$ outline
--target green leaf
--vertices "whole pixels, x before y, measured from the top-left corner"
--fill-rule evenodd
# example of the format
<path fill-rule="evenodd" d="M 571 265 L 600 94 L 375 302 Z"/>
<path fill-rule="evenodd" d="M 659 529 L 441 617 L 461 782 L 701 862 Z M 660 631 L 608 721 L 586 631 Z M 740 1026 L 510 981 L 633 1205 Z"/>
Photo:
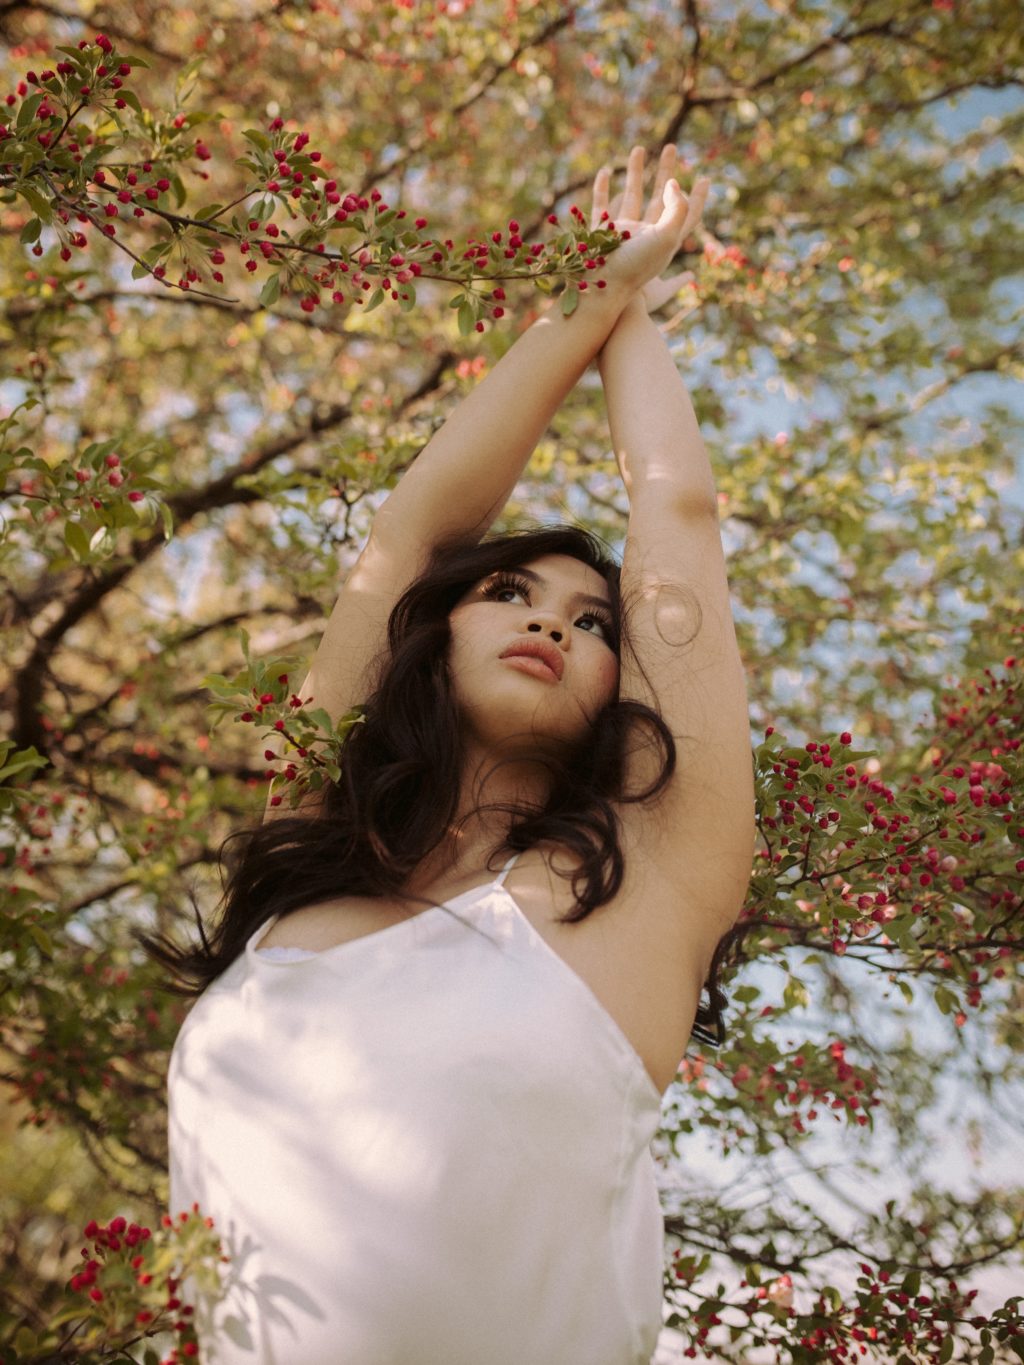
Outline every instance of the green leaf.
<path fill-rule="evenodd" d="M 460 334 L 464 336 L 469 334 L 474 330 L 475 322 L 475 310 L 472 304 L 468 301 L 459 307 L 458 316 L 458 322 Z"/>
<path fill-rule="evenodd" d="M 955 1345 L 955 1337 L 950 1333 L 944 1340 L 939 1353 L 938 1359 L 941 1365 L 945 1365 L 952 1357 Z"/>
<path fill-rule="evenodd" d="M 115 546 L 114 536 L 110 526 L 102 525 L 95 531 L 89 541 L 89 550 L 91 554 L 106 557 L 113 553 Z"/>
<path fill-rule="evenodd" d="M 20 108 L 16 122 L 17 131 L 25 130 L 34 120 L 38 109 L 44 98 L 44 92 L 40 91 L 24 100 Z"/>
<path fill-rule="evenodd" d="M 260 224 L 267 222 L 272 216 L 277 206 L 276 201 L 272 195 L 267 195 L 262 197 L 251 210 L 251 217 Z"/>
<path fill-rule="evenodd" d="M 65 542 L 75 559 L 80 562 L 86 559 L 89 555 L 89 537 L 80 522 L 70 521 L 65 524 L 64 535 Z"/>
<path fill-rule="evenodd" d="M 271 141 L 263 132 L 257 129 L 248 129 L 242 131 L 242 136 L 259 149 L 263 151 L 269 151 L 271 147 Z"/>
<path fill-rule="evenodd" d="M 17 191 L 25 198 L 42 221 L 47 224 L 52 223 L 52 206 L 45 196 L 32 186 L 27 184 L 21 184 Z"/>
<path fill-rule="evenodd" d="M 199 54 L 187 62 L 176 74 L 175 88 L 180 95 L 190 81 L 193 81 L 202 67 L 206 59 L 204 54 Z M 192 116 L 190 115 L 186 117 L 186 123 Z"/>
<path fill-rule="evenodd" d="M 174 530 L 174 523 L 173 514 L 170 507 L 165 501 L 161 501 L 160 508 L 163 523 L 165 538 L 168 541 L 173 538 Z"/>
<path fill-rule="evenodd" d="M 574 313 L 579 304 L 580 296 L 578 288 L 574 285 L 568 287 L 563 294 L 561 300 L 561 310 L 563 315 L 567 317 Z"/>
<path fill-rule="evenodd" d="M 25 1325 L 20 1325 L 14 1336 L 14 1346 L 19 1353 L 34 1354 L 38 1346 L 38 1339 L 35 1333 Z"/>
<path fill-rule="evenodd" d="M 47 767 L 50 761 L 44 757 L 32 746 L 25 750 L 17 751 L 14 758 L 0 766 L 0 783 L 6 783 L 19 774 Z"/>
<path fill-rule="evenodd" d="M 25 225 L 21 231 L 19 239 L 23 244 L 30 244 L 36 242 L 41 234 L 42 224 L 39 218 L 32 218 Z"/>
<path fill-rule="evenodd" d="M 944 1015 L 948 1015 L 957 1005 L 957 998 L 948 990 L 942 986 L 937 986 L 934 992 L 934 997 L 936 1005 Z"/>
<path fill-rule="evenodd" d="M 809 1004 L 810 998 L 808 990 L 801 981 L 794 977 L 789 976 L 783 995 L 783 999 L 787 1008 L 805 1007 Z"/>
<path fill-rule="evenodd" d="M 380 305 L 385 296 L 383 288 L 379 287 L 373 291 L 373 292 L 364 308 L 364 312 L 370 312 Z"/>
<path fill-rule="evenodd" d="M 265 307 L 269 307 L 276 303 L 280 296 L 280 271 L 271 275 L 264 284 L 259 297 L 259 302 Z"/>
<path fill-rule="evenodd" d="M 53 943 L 48 934 L 36 923 L 29 920 L 27 924 L 28 931 L 43 955 L 51 959 L 55 956 Z"/>
<path fill-rule="evenodd" d="M 309 723 L 327 732 L 331 732 L 333 728 L 332 722 L 329 714 L 324 708 L 318 708 L 311 710 L 303 710 L 303 719 Z"/>

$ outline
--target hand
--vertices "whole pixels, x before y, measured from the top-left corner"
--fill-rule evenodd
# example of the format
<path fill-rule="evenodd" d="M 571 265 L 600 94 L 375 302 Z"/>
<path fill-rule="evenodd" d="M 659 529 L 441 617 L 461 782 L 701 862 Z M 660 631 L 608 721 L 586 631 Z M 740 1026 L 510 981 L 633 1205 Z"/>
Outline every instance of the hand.
<path fill-rule="evenodd" d="M 668 265 L 686 238 L 699 225 L 711 182 L 706 176 L 698 179 L 689 198 L 683 193 L 672 173 L 677 159 L 676 147 L 667 143 L 662 150 L 655 183 L 645 215 L 641 220 L 645 152 L 642 146 L 635 146 L 629 156 L 624 190 L 610 210 L 607 201 L 612 171 L 606 166 L 598 172 L 594 182 L 591 230 L 600 229 L 604 212 L 618 231 L 630 231 L 630 239 L 608 255 L 603 275 L 609 284 L 618 283 L 641 294 L 647 311 L 652 313 L 669 301 L 693 275 L 689 270 L 662 280 L 659 273 Z"/>

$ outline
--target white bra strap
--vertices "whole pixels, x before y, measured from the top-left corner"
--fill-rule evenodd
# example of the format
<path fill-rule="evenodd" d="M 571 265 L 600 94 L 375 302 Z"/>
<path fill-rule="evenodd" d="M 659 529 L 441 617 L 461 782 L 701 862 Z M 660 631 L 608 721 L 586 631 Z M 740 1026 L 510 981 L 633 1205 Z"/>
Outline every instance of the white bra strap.
<path fill-rule="evenodd" d="M 499 875 L 495 880 L 494 885 L 502 886 L 507 876 L 522 853 L 516 853 L 507 862 Z"/>

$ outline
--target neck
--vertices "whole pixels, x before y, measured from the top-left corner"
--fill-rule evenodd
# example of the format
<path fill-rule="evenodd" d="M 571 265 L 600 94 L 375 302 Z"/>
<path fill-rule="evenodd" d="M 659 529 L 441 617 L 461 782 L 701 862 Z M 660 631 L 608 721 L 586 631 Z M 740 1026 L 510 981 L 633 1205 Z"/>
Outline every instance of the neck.
<path fill-rule="evenodd" d="M 464 762 L 457 811 L 447 836 L 420 864 L 411 880 L 410 889 L 419 890 L 441 881 L 454 882 L 484 872 L 496 849 L 504 843 L 512 821 L 508 812 L 501 810 L 479 810 L 481 806 L 512 804 L 537 810 L 544 804 L 550 789 L 549 771 L 537 761 L 508 759 L 496 767 L 498 759 L 492 750 L 470 749 Z"/>

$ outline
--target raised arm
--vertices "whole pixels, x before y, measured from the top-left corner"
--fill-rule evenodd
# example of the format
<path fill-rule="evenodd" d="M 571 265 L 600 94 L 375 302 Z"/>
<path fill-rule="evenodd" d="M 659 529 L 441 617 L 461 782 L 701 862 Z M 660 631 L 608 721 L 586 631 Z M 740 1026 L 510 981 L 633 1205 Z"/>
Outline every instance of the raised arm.
<path fill-rule="evenodd" d="M 688 393 L 659 328 L 649 316 L 641 294 L 622 313 L 599 358 L 613 446 L 631 504 L 621 580 L 624 599 L 633 602 L 629 634 L 638 659 L 623 654 L 619 695 L 649 701 L 648 682 L 677 743 L 677 768 L 655 814 L 627 806 L 623 820 L 637 824 L 635 833 L 655 882 L 664 885 L 671 916 L 652 927 L 652 940 L 670 952 L 674 942 L 681 968 L 702 982 L 716 945 L 741 911 L 752 869 L 756 833 L 753 770 L 746 678 L 735 634 L 713 473 Z M 622 218 L 639 218 L 642 153 L 627 182 Z M 650 756 L 639 753 L 630 785 L 644 786 L 654 777 Z"/>

